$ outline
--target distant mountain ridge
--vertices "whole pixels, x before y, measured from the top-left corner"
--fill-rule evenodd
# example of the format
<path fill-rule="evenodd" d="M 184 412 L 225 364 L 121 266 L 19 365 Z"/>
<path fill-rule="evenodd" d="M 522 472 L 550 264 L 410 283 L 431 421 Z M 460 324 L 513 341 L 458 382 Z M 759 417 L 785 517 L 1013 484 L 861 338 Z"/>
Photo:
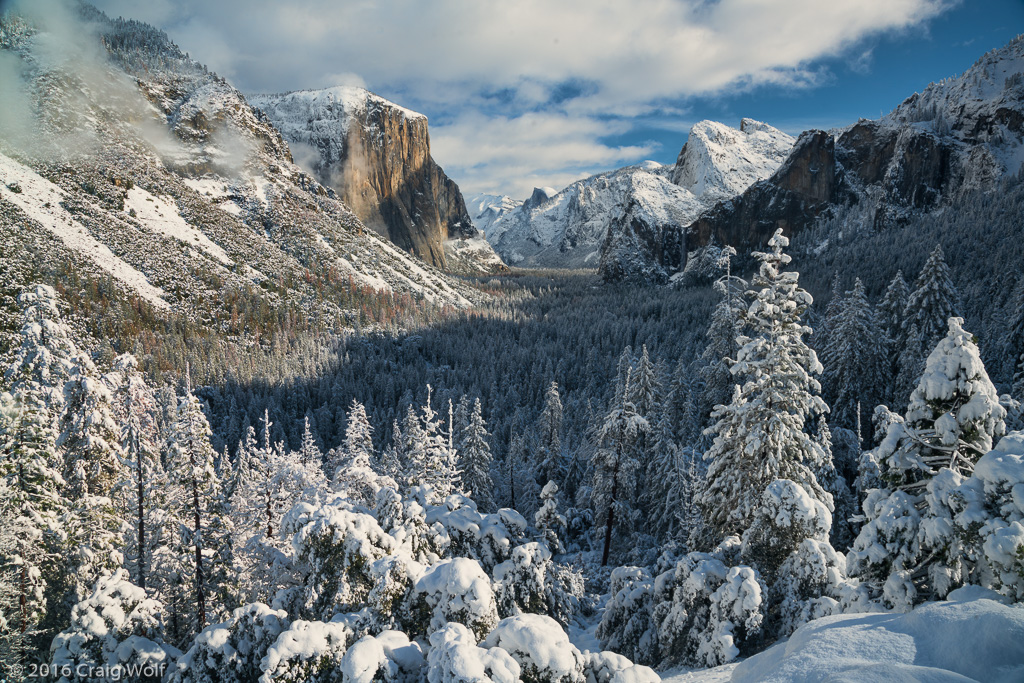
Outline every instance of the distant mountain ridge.
<path fill-rule="evenodd" d="M 738 130 L 716 122 L 703 121 L 696 124 L 674 167 L 650 162 L 592 176 L 553 194 L 535 191 L 531 199 L 510 210 L 504 197 L 501 209 L 484 201 L 474 219 L 482 221 L 489 241 L 508 264 L 530 267 L 601 268 L 610 279 L 666 276 L 664 265 L 685 257 L 670 245 L 671 236 L 720 199 L 735 195 L 754 182 L 770 175 L 781 163 L 794 141 L 790 136 L 763 123 L 744 118 Z"/>

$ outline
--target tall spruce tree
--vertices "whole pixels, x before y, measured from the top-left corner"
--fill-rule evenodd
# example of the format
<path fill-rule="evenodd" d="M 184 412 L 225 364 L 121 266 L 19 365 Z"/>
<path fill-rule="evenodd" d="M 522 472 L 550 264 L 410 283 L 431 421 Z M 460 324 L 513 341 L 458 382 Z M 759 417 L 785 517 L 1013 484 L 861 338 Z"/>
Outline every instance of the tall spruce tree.
<path fill-rule="evenodd" d="M 822 349 L 823 381 L 832 406 L 831 419 L 834 425 L 854 430 L 859 419 L 867 419 L 869 415 L 858 415 L 858 405 L 869 409 L 883 400 L 882 388 L 890 384 L 887 355 L 888 343 L 874 311 L 867 299 L 863 284 L 858 277 L 853 288 L 842 298 L 834 318 L 828 345 Z"/>
<path fill-rule="evenodd" d="M 809 418 L 829 411 L 819 394 L 820 386 L 814 375 L 823 371 L 815 353 L 802 339 L 812 331 L 800 319 L 812 302 L 811 295 L 798 286 L 798 273 L 782 271 L 791 259 L 783 250 L 789 243 L 780 230 L 768 242 L 769 251 L 754 253 L 761 265 L 748 294 L 749 304 L 741 317 L 752 336 L 741 336 L 736 360 L 731 363 L 731 372 L 743 385 L 736 386 L 732 401 L 714 411 L 715 425 L 709 430 L 715 441 L 704 457 L 708 464 L 707 483 L 700 502 L 708 523 L 722 536 L 743 532 L 752 522 L 765 489 L 776 479 L 791 479 L 831 509 L 831 498 L 818 483 L 813 472 L 821 468 L 828 456 L 806 430 Z"/>
<path fill-rule="evenodd" d="M 923 337 L 925 349 L 931 349 L 947 332 L 947 319 L 960 316 L 960 300 L 952 279 L 941 245 L 937 245 L 927 260 L 918 277 L 913 291 L 909 296 L 904 314 L 903 329 L 908 332 L 915 325 L 919 333 Z"/>
<path fill-rule="evenodd" d="M 640 470 L 642 453 L 639 439 L 649 430 L 649 423 L 637 413 L 629 397 L 633 370 L 627 369 L 622 391 L 617 402 L 610 409 L 598 434 L 598 446 L 593 458 L 593 479 L 591 489 L 591 502 L 595 515 L 595 521 L 603 530 L 602 567 L 607 565 L 612 547 L 613 533 L 630 530 L 636 519 L 636 495 L 637 475 Z"/>
<path fill-rule="evenodd" d="M 489 444 L 489 436 L 483 416 L 480 399 L 476 398 L 458 445 L 462 486 L 471 496 L 482 512 L 494 512 L 496 508 L 493 495 L 493 481 L 491 472 L 493 460 Z"/>
<path fill-rule="evenodd" d="M 560 484 L 564 479 L 564 466 L 560 435 L 562 427 L 563 411 L 557 382 L 552 381 L 548 387 L 545 397 L 544 405 L 537 426 L 538 445 L 536 471 L 535 477 L 539 485 L 545 485 L 549 480 Z"/>
<path fill-rule="evenodd" d="M 220 484 L 215 471 L 216 454 L 209 440 L 211 431 L 200 401 L 192 392 L 187 368 L 185 394 L 180 398 L 175 421 L 168 436 L 167 455 L 170 494 L 169 501 L 179 526 L 179 536 L 175 561 L 178 566 L 178 593 L 175 597 L 176 609 L 180 611 L 179 637 L 193 635 L 205 628 L 211 608 L 210 599 L 213 587 L 209 578 L 213 572 L 205 555 L 227 539 L 212 538 L 211 531 L 223 527 L 214 517 L 219 514 L 218 503 L 221 498 Z"/>
<path fill-rule="evenodd" d="M 975 463 L 992 448 L 1005 431 L 1005 411 L 983 365 L 974 337 L 963 329 L 961 318 L 948 319 L 948 332 L 930 354 L 904 419 L 883 414 L 881 421 L 886 426 L 886 436 L 869 456 L 880 467 L 883 488 L 870 491 L 864 504 L 866 520 L 847 559 L 851 571 L 894 607 L 905 609 L 924 599 L 944 599 L 952 589 L 965 582 L 969 573 L 960 550 L 962 539 L 954 534 L 949 492 L 973 473 Z"/>

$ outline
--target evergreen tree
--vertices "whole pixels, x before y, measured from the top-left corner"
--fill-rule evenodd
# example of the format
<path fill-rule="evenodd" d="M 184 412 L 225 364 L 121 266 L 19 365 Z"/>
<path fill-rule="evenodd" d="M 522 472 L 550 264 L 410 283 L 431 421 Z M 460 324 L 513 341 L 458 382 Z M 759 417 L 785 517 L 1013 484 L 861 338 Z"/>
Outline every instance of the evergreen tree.
<path fill-rule="evenodd" d="M 493 483 L 491 471 L 493 465 L 489 442 L 489 435 L 483 418 L 481 402 L 478 397 L 474 402 L 467 424 L 462 433 L 462 439 L 458 446 L 462 485 L 477 504 L 480 510 L 487 513 L 494 512 L 496 507 L 493 496 Z"/>
<path fill-rule="evenodd" d="M 638 415 L 648 420 L 653 420 L 656 408 L 660 398 L 661 386 L 653 364 L 649 357 L 646 345 L 642 345 L 641 356 L 637 360 L 630 387 L 632 395 L 627 398 L 633 403 Z"/>
<path fill-rule="evenodd" d="M 368 419 L 365 407 L 354 398 L 348 413 L 343 450 L 345 458 L 351 466 L 370 469 L 372 459 L 373 461 L 374 449 L 372 438 L 373 429 Z"/>
<path fill-rule="evenodd" d="M 879 323 L 886 337 L 898 348 L 902 346 L 904 331 L 903 324 L 910 295 L 909 287 L 904 278 L 902 271 L 898 271 L 888 286 L 882 300 L 877 307 Z"/>
<path fill-rule="evenodd" d="M 704 457 L 708 462 L 707 485 L 700 498 L 707 522 L 722 536 L 741 532 L 750 526 L 766 487 L 777 479 L 789 479 L 804 487 L 810 495 L 832 508 L 831 498 L 818 483 L 813 472 L 823 466 L 828 455 L 806 431 L 807 419 L 829 410 L 818 394 L 821 386 L 813 376 L 822 370 L 815 353 L 802 339 L 812 331 L 800 319 L 812 302 L 811 296 L 798 285 L 798 274 L 781 270 L 792 259 L 782 251 L 789 243 L 780 230 L 768 241 L 770 252 L 754 254 L 761 264 L 748 295 L 750 302 L 742 317 L 753 336 L 740 336 L 737 360 L 731 364 L 731 372 L 744 383 L 736 388 L 731 402 L 714 410 L 715 426 L 710 429 L 715 441 Z"/>
<path fill-rule="evenodd" d="M 959 296 L 953 284 L 950 271 L 945 261 L 941 245 L 937 245 L 923 267 L 917 279 L 913 293 L 909 297 L 904 315 L 903 330 L 908 333 L 914 325 L 924 340 L 925 349 L 930 349 L 946 334 L 948 318 L 959 316 L 960 305 Z"/>
<path fill-rule="evenodd" d="M 422 409 L 423 483 L 431 485 L 436 500 L 443 500 L 454 492 L 459 483 L 459 473 L 457 467 L 457 456 L 450 442 L 450 426 L 447 433 L 442 426 L 440 417 L 431 406 L 432 387 L 428 385 L 427 400 Z"/>
<path fill-rule="evenodd" d="M 355 502 L 370 507 L 374 504 L 377 492 L 381 485 L 378 474 L 372 468 L 373 453 L 372 428 L 366 415 L 365 408 L 358 401 L 353 400 L 348 416 L 344 442 L 342 448 L 342 463 L 334 473 L 333 486 L 335 490 L 344 492 Z"/>
<path fill-rule="evenodd" d="M 147 528 L 147 523 L 152 517 L 155 499 L 166 486 L 166 477 L 161 463 L 158 444 L 160 437 L 156 422 L 156 405 L 153 393 L 138 370 L 137 360 L 129 353 L 116 358 L 115 367 L 121 374 L 122 380 L 118 396 L 124 416 L 121 431 L 121 445 L 129 475 L 130 491 L 126 497 L 132 502 L 127 511 L 133 532 L 129 534 L 126 545 L 130 562 L 134 565 L 135 584 L 145 592 L 147 586 L 147 569 L 151 551 L 151 533 Z"/>
<path fill-rule="evenodd" d="M 928 357 L 925 370 L 912 396 L 904 419 L 882 416 L 880 422 L 888 425 L 886 436 L 870 456 L 880 466 L 883 488 L 870 491 L 863 506 L 867 519 L 850 551 L 849 568 L 894 607 L 906 609 L 922 599 L 941 599 L 968 579 L 969 568 L 964 566 L 961 538 L 954 533 L 950 491 L 973 473 L 975 463 L 992 448 L 1005 431 L 1005 412 L 984 367 L 972 335 L 963 330 L 960 318 L 949 318 L 948 332 Z"/>
<path fill-rule="evenodd" d="M 62 320 L 58 306 L 58 298 L 53 288 L 45 285 L 33 285 L 20 294 L 17 299 L 21 314 L 20 346 L 15 352 L 13 361 L 6 370 L 4 376 L 14 394 L 22 384 L 30 384 L 37 395 L 35 410 L 45 410 L 45 419 L 49 421 L 49 427 L 56 429 L 63 410 L 64 397 L 63 389 L 72 369 L 72 358 L 79 353 L 71 339 L 71 332 Z"/>
<path fill-rule="evenodd" d="M 311 430 L 309 416 L 307 415 L 304 420 L 302 439 L 299 454 L 300 463 L 304 466 L 311 466 L 315 464 L 319 466 L 323 457 L 314 437 Z M 365 419 L 365 409 L 363 413 Z"/>
<path fill-rule="evenodd" d="M 97 376 L 97 371 L 91 360 L 83 353 L 75 357 L 70 379 L 64 386 L 65 410 L 60 422 L 61 432 L 56 444 L 63 451 L 65 479 L 70 479 L 81 464 L 84 471 L 87 490 L 72 492 L 77 496 L 87 495 L 110 496 L 114 488 L 124 477 L 124 455 L 120 442 L 119 430 L 113 416 L 114 411 L 113 398 L 106 385 Z"/>
<path fill-rule="evenodd" d="M 986 371 L 973 336 L 962 328 L 962 318 L 949 318 L 947 336 L 938 343 L 926 361 L 926 368 L 910 400 L 905 419 L 892 425 L 878 451 L 884 479 L 888 485 L 902 490 L 919 491 L 942 468 L 948 468 L 963 475 L 969 475 L 975 462 L 988 451 L 1005 431 L 1005 409 L 1000 405 L 997 392 Z"/>
<path fill-rule="evenodd" d="M 552 481 L 559 482 L 564 480 L 564 464 L 562 460 L 562 453 L 560 433 L 562 428 L 563 410 L 557 383 L 552 381 L 549 386 L 545 396 L 544 406 L 539 419 L 537 428 L 539 447 L 537 453 L 536 478 L 538 483 Z"/>
<path fill-rule="evenodd" d="M 660 405 L 649 436 L 649 455 L 643 479 L 645 484 L 641 492 L 641 502 L 650 524 L 649 530 L 660 539 L 675 538 L 679 531 L 679 518 L 683 481 L 683 473 L 680 466 L 679 449 L 676 444 L 671 423 L 669 406 L 671 402 L 667 401 Z"/>
<path fill-rule="evenodd" d="M 423 426 L 411 403 L 407 408 L 406 414 L 400 428 L 395 430 L 394 434 L 396 454 L 401 465 L 400 483 L 407 488 L 427 483 L 426 462 L 426 437 Z"/>
<path fill-rule="evenodd" d="M 557 554 L 562 553 L 564 548 L 562 540 L 565 536 L 566 528 L 566 518 L 558 512 L 558 485 L 550 481 L 543 488 L 540 495 L 541 505 L 534 517 L 535 525 L 541 536 L 547 543 L 552 553 Z"/>
<path fill-rule="evenodd" d="M 62 493 L 66 485 L 61 475 L 51 464 L 55 459 L 55 434 L 46 406 L 46 393 L 33 382 L 24 382 L 15 395 L 0 393 L 0 472 L 4 486 L 4 501 L 9 518 L 0 571 L 13 574 L 15 588 L 14 607 L 4 615 L 7 623 L 4 638 L 12 650 L 12 665 L 22 661 L 34 644 L 34 639 L 39 636 L 48 607 L 48 596 L 54 593 L 61 582 L 59 557 L 66 547 L 62 540 L 65 534 L 66 506 Z"/>
<path fill-rule="evenodd" d="M 884 333 L 866 296 L 863 284 L 858 277 L 853 289 L 847 293 L 837 308 L 828 345 L 822 348 L 823 378 L 832 406 L 832 420 L 838 425 L 850 429 L 855 428 L 859 418 L 857 405 L 874 406 L 883 399 L 881 388 L 890 384 L 886 353 L 888 346 Z"/>
<path fill-rule="evenodd" d="M 707 333 L 707 343 L 700 356 L 700 368 L 697 376 L 701 384 L 699 401 L 697 407 L 701 422 L 697 427 L 698 431 L 703 430 L 704 422 L 716 406 L 727 403 L 730 399 L 735 381 L 728 365 L 737 352 L 737 339 L 742 328 L 742 303 L 734 290 L 742 281 L 736 282 L 730 280 L 717 287 L 722 293 L 723 297 L 715 307 Z M 677 367 L 677 376 L 682 374 Z"/>
<path fill-rule="evenodd" d="M 594 457 L 593 483 L 591 489 L 591 501 L 595 514 L 595 521 L 604 528 L 604 537 L 601 566 L 606 566 L 610 555 L 613 532 L 630 530 L 636 517 L 635 498 L 636 480 L 641 464 L 640 438 L 649 428 L 647 420 L 637 414 L 633 405 L 629 400 L 632 370 L 628 370 L 619 401 L 608 413 L 598 435 L 598 447 Z"/>
<path fill-rule="evenodd" d="M 211 532 L 222 525 L 213 517 L 218 513 L 217 504 L 221 496 L 220 485 L 215 472 L 216 454 L 209 441 L 211 431 L 199 400 L 192 392 L 187 369 L 185 393 L 179 401 L 176 419 L 168 436 L 167 455 L 170 494 L 169 502 L 179 526 L 176 561 L 178 565 L 177 577 L 180 582 L 174 604 L 167 607 L 178 610 L 180 621 L 187 622 L 194 616 L 194 623 L 179 625 L 184 632 L 177 636 L 198 633 L 206 626 L 208 613 L 212 607 L 209 602 L 213 587 L 210 580 L 212 569 L 204 556 L 227 539 L 214 538 Z M 188 584 L 191 584 L 192 601 L 186 603 Z"/>
<path fill-rule="evenodd" d="M 19 546 L 16 503 L 16 493 L 9 488 L 6 479 L 0 479 L 0 675 L 9 680 L 25 680 L 28 672 L 25 666 L 25 657 L 30 648 L 29 635 L 22 631 L 19 622 L 22 591 L 19 566 L 10 560 L 19 556 Z M 10 406 L 0 405 L 0 430 L 3 430 L 6 419 L 3 411 L 10 410 Z"/>

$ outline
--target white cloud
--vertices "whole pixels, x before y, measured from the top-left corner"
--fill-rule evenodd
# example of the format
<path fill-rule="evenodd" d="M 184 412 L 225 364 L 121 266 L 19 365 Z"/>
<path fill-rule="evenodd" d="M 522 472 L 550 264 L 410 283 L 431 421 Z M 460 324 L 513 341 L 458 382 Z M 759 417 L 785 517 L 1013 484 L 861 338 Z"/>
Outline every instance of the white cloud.
<path fill-rule="evenodd" d="M 96 0 L 101 9 L 152 21 L 163 27 L 182 48 L 247 91 L 280 91 L 364 81 L 375 92 L 427 113 L 445 125 L 432 135 L 439 144 L 436 156 L 445 167 L 473 169 L 474 176 L 454 176 L 468 186 L 499 177 L 501 158 L 512 160 L 508 151 L 493 141 L 477 140 L 496 155 L 490 166 L 468 141 L 486 130 L 506 133 L 503 145 L 515 151 L 515 173 L 525 164 L 534 175 L 559 172 L 551 148 L 592 159 L 594 164 L 619 163 L 623 153 L 599 143 L 607 117 L 633 117 L 651 113 L 666 101 L 764 84 L 809 88 L 828 76 L 814 61 L 860 49 L 855 59 L 866 60 L 861 43 L 866 37 L 919 24 L 949 6 L 950 0 L 635 0 L 439 0 L 345 1 L 217 0 L 144 0 Z M 560 120 L 567 127 L 559 137 L 550 127 Z M 538 110 L 551 115 L 542 122 L 529 116 Z"/>
<path fill-rule="evenodd" d="M 468 195 L 478 192 L 503 193 L 519 198 L 527 198 L 534 187 L 547 185 L 560 188 L 572 181 L 592 174 L 595 169 L 609 169 L 649 155 L 653 151 L 650 146 L 609 146 L 599 140 L 624 132 L 629 125 L 621 121 L 605 122 L 586 117 L 575 117 L 562 113 L 531 112 L 516 117 L 490 116 L 470 111 L 445 124 L 431 127 L 432 154 L 452 177 L 466 178 L 459 184 Z"/>

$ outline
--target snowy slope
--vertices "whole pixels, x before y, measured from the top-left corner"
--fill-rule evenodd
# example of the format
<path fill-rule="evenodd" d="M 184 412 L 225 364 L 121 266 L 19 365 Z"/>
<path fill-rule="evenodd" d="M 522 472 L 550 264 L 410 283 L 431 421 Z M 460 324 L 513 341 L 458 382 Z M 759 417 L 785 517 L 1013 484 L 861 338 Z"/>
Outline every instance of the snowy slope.
<path fill-rule="evenodd" d="M 495 208 L 494 199 L 482 196 L 478 209 L 489 241 L 508 263 L 525 266 L 596 268 L 609 248 L 636 249 L 633 239 L 609 233 L 611 226 L 623 223 L 627 211 L 636 206 L 652 231 L 679 231 L 716 202 L 738 194 L 755 182 L 771 175 L 781 165 L 795 140 L 768 125 L 744 118 L 738 130 L 712 120 L 695 123 L 674 167 L 650 162 L 596 175 L 572 184 L 546 201 L 534 202 L 544 194 L 538 193 L 518 207 L 503 212 Z M 611 260 L 621 263 L 628 261 L 625 253 L 610 254 Z"/>
<path fill-rule="evenodd" d="M 147 301 L 156 308 L 165 309 L 169 307 L 163 290 L 152 285 L 144 274 L 131 266 L 117 256 L 104 244 L 95 239 L 85 226 L 63 207 L 62 201 L 67 197 L 67 193 L 29 168 L 0 153 L 0 197 L 18 207 L 33 221 L 59 238 L 66 246 L 94 263 L 105 272 L 128 287 L 131 292 Z"/>
<path fill-rule="evenodd" d="M 788 640 L 740 663 L 734 671 L 731 680 L 738 683 L 797 681 L 801 680 L 982 681 L 988 683 L 1009 683 L 1024 680 L 1024 609 L 985 599 L 950 601 L 925 604 L 906 614 L 850 614 L 823 618 L 804 625 Z M 970 595 L 971 588 L 962 595 Z"/>
<path fill-rule="evenodd" d="M 335 328 L 356 315 L 340 302 L 374 295 L 369 289 L 444 306 L 465 307 L 480 299 L 480 293 L 411 255 L 366 228 L 342 201 L 293 163 L 282 135 L 229 84 L 189 59 L 160 32 L 142 24 L 113 20 L 85 7 L 98 33 L 82 32 L 88 53 L 106 50 L 95 64 L 38 60 L 32 28 L 10 37 L 0 55 L 24 63 L 30 82 L 33 139 L 0 141 L 0 233 L 9 272 L 61 272 L 70 267 L 90 277 L 111 277 L 121 295 L 139 297 L 169 315 L 183 315 L 222 334 L 232 317 L 230 299 L 271 311 L 294 310 L 326 327 Z M 117 96 L 86 86 L 99 70 Z M 66 102 L 59 110 L 42 103 Z"/>

